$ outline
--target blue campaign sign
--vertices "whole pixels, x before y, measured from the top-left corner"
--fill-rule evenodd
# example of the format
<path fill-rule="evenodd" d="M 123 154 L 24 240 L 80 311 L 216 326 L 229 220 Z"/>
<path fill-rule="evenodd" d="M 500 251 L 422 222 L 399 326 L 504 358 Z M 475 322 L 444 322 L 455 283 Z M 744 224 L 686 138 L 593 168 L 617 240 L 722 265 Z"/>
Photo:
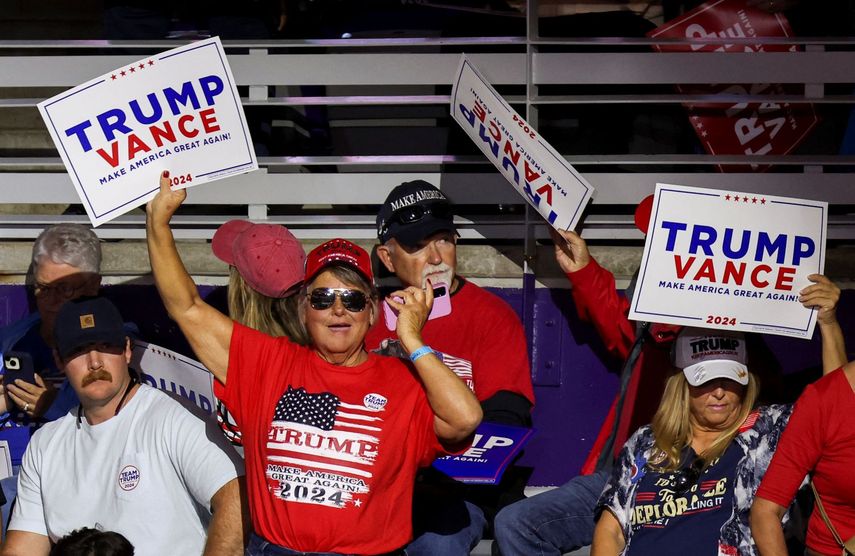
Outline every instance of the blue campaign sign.
<path fill-rule="evenodd" d="M 481 423 L 477 429 L 471 447 L 463 453 L 439 458 L 433 464 L 434 468 L 461 482 L 471 484 L 494 484 L 498 483 L 507 466 L 516 458 L 529 438 L 535 431 L 534 429 L 491 423 Z"/>

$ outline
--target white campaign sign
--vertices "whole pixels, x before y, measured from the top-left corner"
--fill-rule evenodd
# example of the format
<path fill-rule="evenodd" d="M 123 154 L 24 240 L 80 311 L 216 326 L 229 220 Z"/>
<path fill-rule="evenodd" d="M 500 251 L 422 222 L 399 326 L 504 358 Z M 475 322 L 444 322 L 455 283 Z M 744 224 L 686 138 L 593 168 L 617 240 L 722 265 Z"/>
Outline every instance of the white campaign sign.
<path fill-rule="evenodd" d="M 257 169 L 257 162 L 234 80 L 219 39 L 214 37 L 139 60 L 39 103 L 39 110 L 93 225 L 97 226 L 147 202 L 157 192 L 160 173 L 169 168 L 174 187 L 188 187 Z"/>
<path fill-rule="evenodd" d="M 189 400 L 200 408 L 206 413 L 211 414 L 216 410 L 216 404 L 213 392 L 213 375 L 199 362 L 167 349 L 148 343 L 136 341 L 134 346 L 132 360 L 130 367 L 136 370 L 140 375 L 141 382 L 155 388 L 179 395 Z"/>
<path fill-rule="evenodd" d="M 3 439 L 0 443 L 0 479 L 4 479 L 13 476 L 13 470 L 11 460 L 11 453 L 8 441 Z"/>
<path fill-rule="evenodd" d="M 807 338 L 812 337 L 817 311 L 804 308 L 798 299 L 800 290 L 811 284 L 806 276 L 824 271 L 828 203 L 823 202 L 675 185 L 657 184 L 656 192 L 637 285 L 632 299 L 629 318 L 638 320 L 721 329 L 733 329 Z"/>
<path fill-rule="evenodd" d="M 554 228 L 565 230 L 575 227 L 594 190 L 592 186 L 506 102 L 484 78 L 466 57 L 462 56 L 453 87 L 451 98 L 451 115 L 487 157 L 518 191 Z"/>

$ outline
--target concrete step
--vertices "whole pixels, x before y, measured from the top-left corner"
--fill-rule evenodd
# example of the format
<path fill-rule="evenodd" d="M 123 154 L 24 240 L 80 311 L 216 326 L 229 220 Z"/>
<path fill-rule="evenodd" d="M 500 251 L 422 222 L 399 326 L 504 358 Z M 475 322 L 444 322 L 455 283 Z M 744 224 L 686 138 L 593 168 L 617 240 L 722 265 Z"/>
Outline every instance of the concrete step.
<path fill-rule="evenodd" d="M 492 540 L 482 540 L 470 554 L 473 556 L 492 556 Z M 590 547 L 584 547 L 580 549 L 566 554 L 565 556 L 590 556 Z"/>

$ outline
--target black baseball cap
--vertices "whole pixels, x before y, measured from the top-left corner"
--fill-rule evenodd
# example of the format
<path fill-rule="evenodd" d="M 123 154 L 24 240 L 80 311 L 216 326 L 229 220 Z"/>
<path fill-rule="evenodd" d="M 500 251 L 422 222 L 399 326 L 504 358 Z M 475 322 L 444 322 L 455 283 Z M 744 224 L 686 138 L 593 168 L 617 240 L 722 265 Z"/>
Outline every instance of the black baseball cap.
<path fill-rule="evenodd" d="M 442 231 L 456 232 L 451 204 L 447 198 L 438 188 L 423 180 L 417 180 L 399 184 L 389 194 L 381 207 L 376 220 L 379 241 L 384 243 L 393 238 L 403 245 L 414 245 L 433 234 Z"/>
<path fill-rule="evenodd" d="M 60 357 L 64 359 L 76 352 L 79 348 L 92 344 L 101 343 L 111 346 L 125 346 L 126 338 L 121 314 L 111 301 L 103 297 L 85 297 L 66 302 L 60 309 L 57 315 L 54 328 L 54 336 L 56 347 Z"/>

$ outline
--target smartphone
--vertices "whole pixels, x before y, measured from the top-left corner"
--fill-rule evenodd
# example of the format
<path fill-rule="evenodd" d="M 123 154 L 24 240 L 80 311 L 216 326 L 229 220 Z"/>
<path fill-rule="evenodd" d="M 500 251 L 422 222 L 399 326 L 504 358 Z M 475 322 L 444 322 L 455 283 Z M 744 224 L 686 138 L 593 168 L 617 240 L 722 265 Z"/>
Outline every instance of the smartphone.
<path fill-rule="evenodd" d="M 34 366 L 32 358 L 30 354 L 26 352 L 11 351 L 3 354 L 4 376 L 4 384 L 10 384 L 19 379 L 35 385 Z"/>
<path fill-rule="evenodd" d="M 433 304 L 428 320 L 442 317 L 451 313 L 451 305 L 449 289 L 447 285 L 443 283 L 439 283 L 433 286 L 434 299 Z M 386 325 L 389 331 L 396 331 L 397 313 L 384 299 L 383 304 Z"/>

